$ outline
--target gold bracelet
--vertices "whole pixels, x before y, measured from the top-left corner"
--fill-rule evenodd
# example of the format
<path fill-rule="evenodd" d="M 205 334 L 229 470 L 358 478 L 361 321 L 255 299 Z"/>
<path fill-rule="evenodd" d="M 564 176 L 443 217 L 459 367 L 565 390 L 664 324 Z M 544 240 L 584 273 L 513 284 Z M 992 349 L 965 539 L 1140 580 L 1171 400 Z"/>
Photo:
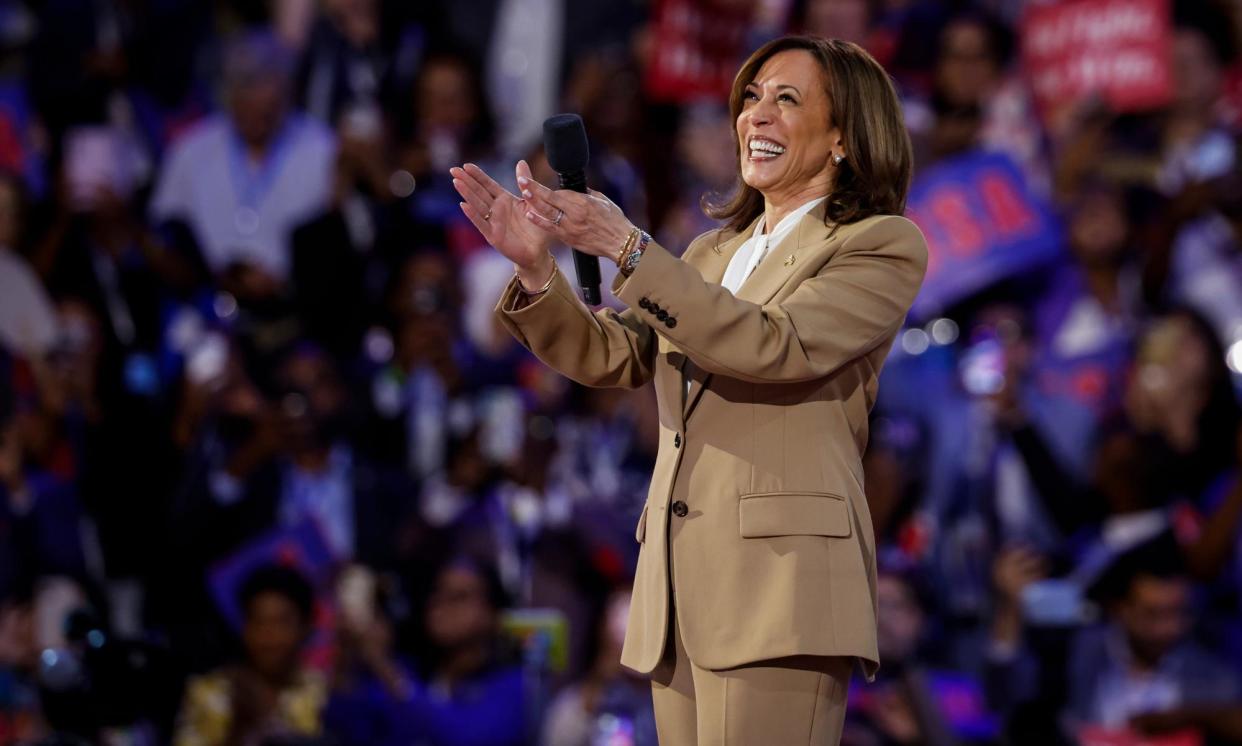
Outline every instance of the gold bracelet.
<path fill-rule="evenodd" d="M 634 228 L 630 233 L 620 252 L 617 257 L 616 264 L 618 268 L 622 267 L 626 257 L 631 252 L 638 241 L 642 233 L 641 229 Z"/>
<path fill-rule="evenodd" d="M 557 269 L 555 266 L 548 280 L 543 287 L 536 291 L 530 291 L 526 290 L 522 283 L 515 269 L 515 276 L 519 290 L 529 298 L 536 297 L 545 293 L 549 290 L 557 275 Z"/>

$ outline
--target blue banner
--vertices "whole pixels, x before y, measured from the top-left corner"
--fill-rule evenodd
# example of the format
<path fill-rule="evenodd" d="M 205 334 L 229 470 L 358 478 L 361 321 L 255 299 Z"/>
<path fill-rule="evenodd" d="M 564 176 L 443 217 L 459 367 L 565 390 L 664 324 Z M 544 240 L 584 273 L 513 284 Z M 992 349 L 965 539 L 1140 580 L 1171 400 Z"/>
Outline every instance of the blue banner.
<path fill-rule="evenodd" d="M 925 319 L 997 282 L 1047 264 L 1062 255 L 1063 231 L 1050 206 L 1031 191 L 1018 167 L 1004 154 L 975 152 L 936 165 L 918 175 L 909 194 L 907 216 L 921 228 L 929 244 L 929 265 L 923 287 L 912 308 L 911 318 Z"/>

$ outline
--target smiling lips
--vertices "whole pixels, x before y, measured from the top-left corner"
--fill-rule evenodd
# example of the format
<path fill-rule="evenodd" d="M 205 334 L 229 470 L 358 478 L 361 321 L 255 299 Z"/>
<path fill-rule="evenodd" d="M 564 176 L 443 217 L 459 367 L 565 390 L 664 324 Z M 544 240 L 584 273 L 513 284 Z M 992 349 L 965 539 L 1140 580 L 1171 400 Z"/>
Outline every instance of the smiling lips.
<path fill-rule="evenodd" d="M 756 136 L 750 138 L 748 142 L 749 152 L 749 156 L 751 160 L 769 160 L 777 158 L 786 151 L 786 147 L 778 143 L 765 137 Z"/>

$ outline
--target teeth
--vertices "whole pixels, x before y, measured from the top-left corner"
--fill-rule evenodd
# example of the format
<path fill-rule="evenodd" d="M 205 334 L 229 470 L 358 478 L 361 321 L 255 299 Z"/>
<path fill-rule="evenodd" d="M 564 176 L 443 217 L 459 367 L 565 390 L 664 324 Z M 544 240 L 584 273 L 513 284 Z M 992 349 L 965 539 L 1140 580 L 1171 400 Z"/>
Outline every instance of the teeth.
<path fill-rule="evenodd" d="M 749 146 L 752 156 L 754 156 L 758 153 L 766 153 L 776 155 L 784 153 L 786 148 L 773 142 L 762 139 L 754 139 L 750 141 Z"/>

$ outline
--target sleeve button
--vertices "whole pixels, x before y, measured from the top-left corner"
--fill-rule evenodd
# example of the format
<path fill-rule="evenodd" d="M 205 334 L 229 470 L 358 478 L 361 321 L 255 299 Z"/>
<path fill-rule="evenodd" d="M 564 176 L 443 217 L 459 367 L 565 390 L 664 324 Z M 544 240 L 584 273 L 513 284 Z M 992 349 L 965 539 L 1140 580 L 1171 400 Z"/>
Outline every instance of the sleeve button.
<path fill-rule="evenodd" d="M 668 317 L 668 311 L 661 309 L 656 312 L 656 318 L 660 321 L 665 321 Z"/>
<path fill-rule="evenodd" d="M 676 318 L 670 317 L 664 321 L 666 327 L 671 328 L 676 327 L 677 323 Z"/>
<path fill-rule="evenodd" d="M 651 304 L 647 297 L 643 296 L 640 300 L 638 304 L 641 309 L 646 310 L 650 308 Z"/>

